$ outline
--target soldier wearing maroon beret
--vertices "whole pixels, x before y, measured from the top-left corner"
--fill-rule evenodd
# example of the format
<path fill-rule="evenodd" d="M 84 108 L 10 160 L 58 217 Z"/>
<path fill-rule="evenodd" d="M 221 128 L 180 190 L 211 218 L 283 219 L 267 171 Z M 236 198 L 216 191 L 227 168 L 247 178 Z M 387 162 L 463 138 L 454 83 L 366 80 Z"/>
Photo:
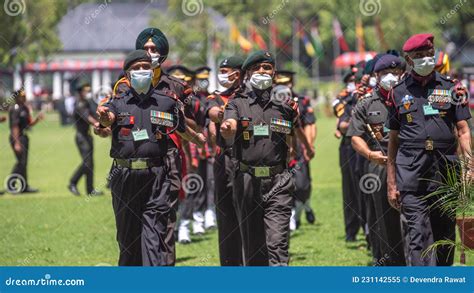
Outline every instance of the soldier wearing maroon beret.
<path fill-rule="evenodd" d="M 409 38 L 403 46 L 406 62 L 413 69 L 399 83 L 394 86 L 389 95 L 390 101 L 388 127 L 390 129 L 388 151 L 387 180 L 389 201 L 392 206 L 400 210 L 402 217 L 406 218 L 408 239 L 407 248 L 408 253 L 407 258 L 409 265 L 423 266 L 432 265 L 453 265 L 454 248 L 442 246 L 425 256 L 423 253 L 430 245 L 439 240 L 455 240 L 455 220 L 441 211 L 438 204 L 439 196 L 427 196 L 436 190 L 447 175 L 447 167 L 457 163 L 459 157 L 465 160 L 471 160 L 471 139 L 468 121 L 471 117 L 468 107 L 464 101 L 457 96 L 456 84 L 451 78 L 435 71 L 434 51 L 434 38 L 432 34 L 418 34 Z"/>

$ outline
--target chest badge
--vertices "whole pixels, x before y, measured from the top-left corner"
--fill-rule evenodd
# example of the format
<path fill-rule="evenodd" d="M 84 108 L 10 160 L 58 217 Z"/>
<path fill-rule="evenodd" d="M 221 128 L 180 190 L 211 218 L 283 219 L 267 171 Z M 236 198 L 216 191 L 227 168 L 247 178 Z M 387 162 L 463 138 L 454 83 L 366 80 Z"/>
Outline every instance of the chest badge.
<path fill-rule="evenodd" d="M 402 100 L 402 103 L 405 109 L 408 110 L 410 109 L 410 107 L 412 104 L 414 100 L 413 96 L 407 95 L 405 95 Z"/>
<path fill-rule="evenodd" d="M 168 127 L 173 127 L 173 115 L 169 113 L 152 110 L 150 112 L 150 119 L 152 124 L 155 124 Z"/>

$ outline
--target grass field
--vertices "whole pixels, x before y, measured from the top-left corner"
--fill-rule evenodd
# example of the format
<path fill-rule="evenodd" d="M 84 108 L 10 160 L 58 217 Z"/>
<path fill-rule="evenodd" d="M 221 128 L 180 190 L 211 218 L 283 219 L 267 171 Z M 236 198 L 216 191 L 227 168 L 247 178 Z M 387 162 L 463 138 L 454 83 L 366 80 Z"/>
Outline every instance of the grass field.
<path fill-rule="evenodd" d="M 32 186 L 41 189 L 41 194 L 15 196 L 7 194 L 0 197 L 0 265 L 17 266 L 34 266 L 43 265 L 74 266 L 115 265 L 118 257 L 118 248 L 115 238 L 115 225 L 111 203 L 110 193 L 105 187 L 111 160 L 108 155 L 110 140 L 95 137 L 95 186 L 107 192 L 105 197 L 73 197 L 66 188 L 70 177 L 80 160 L 79 154 L 74 143 L 74 131 L 72 127 L 60 127 L 57 114 L 48 114 L 46 120 L 36 126 L 30 133 L 29 181 Z M 290 251 L 291 257 L 291 265 L 306 266 L 363 266 L 370 265 L 370 258 L 361 234 L 357 243 L 349 245 L 345 244 L 342 211 L 342 201 L 338 160 L 338 142 L 333 135 L 335 120 L 321 117 L 318 121 L 318 138 L 316 144 L 316 157 L 312 163 L 313 188 L 312 205 L 316 213 L 317 221 L 316 225 L 308 225 L 304 220 L 300 229 L 292 235 Z M 177 245 L 177 266 L 218 266 L 217 232 L 212 231 L 201 237 L 193 237 L 193 243 L 189 245 Z M 2 182 L 9 174 L 14 163 L 14 156 L 8 142 L 8 123 L 1 123 L 0 128 L 0 178 Z M 85 184 L 82 180 L 79 185 L 81 192 L 85 193 Z M 474 263 L 468 256 L 470 265 Z M 460 256 L 456 255 L 457 262 Z"/>

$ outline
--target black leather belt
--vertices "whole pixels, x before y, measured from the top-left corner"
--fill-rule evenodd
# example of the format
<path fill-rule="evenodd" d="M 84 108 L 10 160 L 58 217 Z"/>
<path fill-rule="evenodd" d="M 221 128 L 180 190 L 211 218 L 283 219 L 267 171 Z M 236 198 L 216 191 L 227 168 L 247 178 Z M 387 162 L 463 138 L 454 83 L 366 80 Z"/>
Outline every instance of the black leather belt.
<path fill-rule="evenodd" d="M 135 158 L 131 159 L 115 159 L 115 163 L 119 166 L 125 168 L 134 169 L 138 170 L 141 169 L 145 169 L 153 167 L 163 166 L 164 163 L 163 158 L 152 158 L 154 159 L 146 158 Z"/>
<path fill-rule="evenodd" d="M 425 140 L 400 141 L 399 147 L 408 148 L 420 149 L 424 149 L 430 151 L 436 149 L 448 149 L 456 146 L 456 142 L 454 141 L 435 141 L 429 138 Z"/>
<path fill-rule="evenodd" d="M 286 169 L 283 165 L 269 166 L 250 166 L 240 162 L 239 164 L 240 168 L 238 169 L 243 172 L 247 172 L 256 177 L 263 177 L 265 178 L 272 177 L 282 172 Z"/>

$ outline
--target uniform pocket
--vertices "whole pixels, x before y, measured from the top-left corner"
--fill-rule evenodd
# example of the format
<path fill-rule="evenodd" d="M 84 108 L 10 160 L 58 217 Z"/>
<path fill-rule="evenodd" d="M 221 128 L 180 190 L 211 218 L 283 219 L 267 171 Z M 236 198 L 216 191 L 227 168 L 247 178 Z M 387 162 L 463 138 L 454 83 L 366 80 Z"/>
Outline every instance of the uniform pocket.
<path fill-rule="evenodd" d="M 415 159 L 415 154 L 413 154 L 410 150 L 400 149 L 399 150 L 396 157 L 396 165 L 407 166 L 408 166 L 412 165 Z"/>

